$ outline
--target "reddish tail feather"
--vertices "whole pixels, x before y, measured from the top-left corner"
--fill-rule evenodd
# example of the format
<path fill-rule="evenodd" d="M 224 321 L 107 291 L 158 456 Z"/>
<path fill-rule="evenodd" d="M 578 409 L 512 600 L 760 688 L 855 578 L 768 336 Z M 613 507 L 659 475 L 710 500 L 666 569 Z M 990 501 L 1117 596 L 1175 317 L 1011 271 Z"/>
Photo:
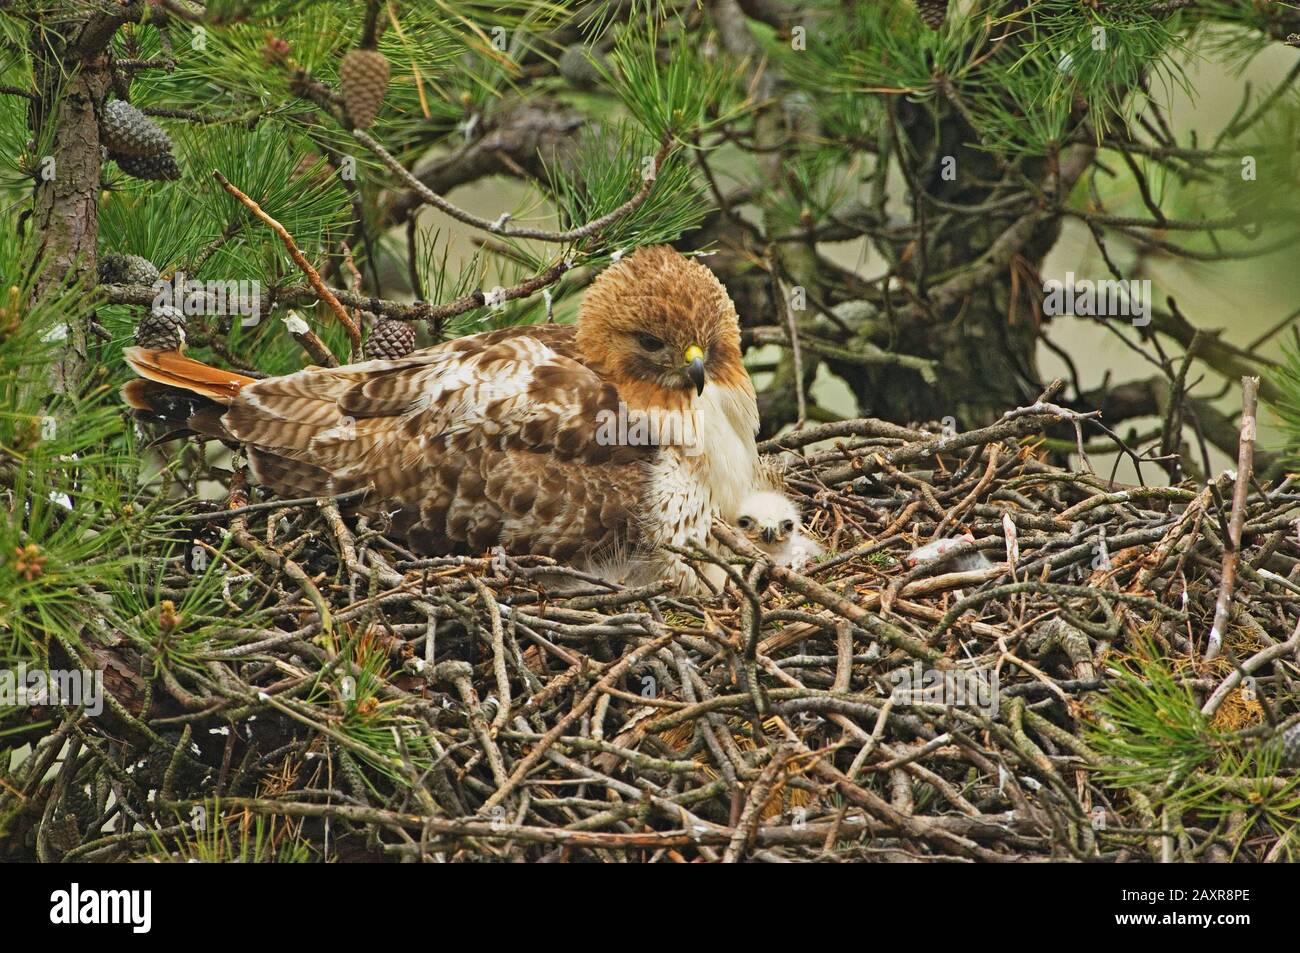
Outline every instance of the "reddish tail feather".
<path fill-rule="evenodd" d="M 123 351 L 126 362 L 141 377 L 126 384 L 121 391 L 122 400 L 142 419 L 176 425 L 180 429 L 168 434 L 165 439 L 191 433 L 229 441 L 233 440 L 221 420 L 227 407 L 242 387 L 255 379 L 244 375 L 214 367 L 184 356 L 177 352 L 131 347 Z"/>

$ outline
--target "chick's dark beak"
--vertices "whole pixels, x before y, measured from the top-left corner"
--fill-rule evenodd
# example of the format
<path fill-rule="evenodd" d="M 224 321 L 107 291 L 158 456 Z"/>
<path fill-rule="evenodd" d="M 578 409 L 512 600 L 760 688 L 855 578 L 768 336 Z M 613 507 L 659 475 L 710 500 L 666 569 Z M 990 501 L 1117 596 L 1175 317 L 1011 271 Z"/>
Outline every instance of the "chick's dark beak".
<path fill-rule="evenodd" d="M 686 364 L 685 370 L 688 377 L 694 386 L 698 395 L 702 394 L 705 383 L 704 351 L 697 345 L 693 344 L 685 350 L 684 357 Z"/>
<path fill-rule="evenodd" d="M 776 541 L 777 531 L 775 527 L 764 527 L 761 532 L 762 537 L 765 542 L 770 543 Z"/>

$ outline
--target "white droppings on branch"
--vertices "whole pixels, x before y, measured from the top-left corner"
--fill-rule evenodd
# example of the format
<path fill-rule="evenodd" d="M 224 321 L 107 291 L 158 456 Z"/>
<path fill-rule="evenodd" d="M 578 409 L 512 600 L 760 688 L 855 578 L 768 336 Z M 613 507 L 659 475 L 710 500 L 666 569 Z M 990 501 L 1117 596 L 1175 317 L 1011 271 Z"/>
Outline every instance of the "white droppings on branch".
<path fill-rule="evenodd" d="M 295 311 L 289 311 L 282 319 L 287 331 L 294 336 L 304 335 L 310 332 L 310 327 L 304 319 Z"/>

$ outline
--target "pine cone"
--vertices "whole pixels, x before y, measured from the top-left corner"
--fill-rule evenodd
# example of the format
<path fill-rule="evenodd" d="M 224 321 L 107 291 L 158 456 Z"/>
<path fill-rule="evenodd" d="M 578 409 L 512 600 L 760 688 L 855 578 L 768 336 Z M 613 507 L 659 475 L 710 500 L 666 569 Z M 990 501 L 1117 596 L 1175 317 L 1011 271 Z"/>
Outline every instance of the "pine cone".
<path fill-rule="evenodd" d="M 84 831 L 97 816 L 93 803 L 85 788 L 75 783 L 70 784 L 65 794 L 61 809 L 64 814 L 75 819 L 77 826 Z"/>
<path fill-rule="evenodd" d="M 289 42 L 268 32 L 261 51 L 264 59 L 273 66 L 287 63 L 291 56 L 292 48 Z"/>
<path fill-rule="evenodd" d="M 367 128 L 372 124 L 383 101 L 385 90 L 389 77 L 389 64 L 385 56 L 376 50 L 352 49 L 344 57 L 339 68 L 339 79 L 348 121 L 353 128 Z"/>
<path fill-rule="evenodd" d="M 49 822 L 44 824 L 44 834 L 47 845 L 55 854 L 60 857 L 81 844 L 81 838 L 76 819 L 73 815 L 57 810 L 50 817 Z"/>
<path fill-rule="evenodd" d="M 103 284 L 152 284 L 159 278 L 158 269 L 147 259 L 137 255 L 109 252 L 99 259 L 98 268 L 99 282 Z"/>
<path fill-rule="evenodd" d="M 576 89 L 587 90 L 596 88 L 603 78 L 592 58 L 603 64 L 605 59 L 597 51 L 580 44 L 572 44 L 564 50 L 558 62 L 558 70 L 568 83 Z"/>
<path fill-rule="evenodd" d="M 925 25 L 934 30 L 940 29 L 945 21 L 950 0 L 915 0 L 917 8 L 921 18 Z"/>
<path fill-rule="evenodd" d="M 414 326 L 408 322 L 390 319 L 381 321 L 371 332 L 366 343 L 365 352 L 368 359 L 397 359 L 405 356 L 415 349 L 416 333 Z"/>
<path fill-rule="evenodd" d="M 143 157 L 157 156 L 171 151 L 172 143 L 165 131 L 132 105 L 121 100 L 111 100 L 105 104 L 102 116 L 102 133 L 104 142 L 111 152 L 121 155 Z"/>
<path fill-rule="evenodd" d="M 145 348 L 160 350 L 179 351 L 185 343 L 185 332 L 186 322 L 184 314 L 176 308 L 169 306 L 161 306 L 144 316 L 139 322 L 135 331 L 135 340 L 138 345 Z"/>
<path fill-rule="evenodd" d="M 136 178 L 146 180 L 178 180 L 181 176 L 181 170 L 171 153 L 142 157 L 109 153 L 122 171 Z"/>

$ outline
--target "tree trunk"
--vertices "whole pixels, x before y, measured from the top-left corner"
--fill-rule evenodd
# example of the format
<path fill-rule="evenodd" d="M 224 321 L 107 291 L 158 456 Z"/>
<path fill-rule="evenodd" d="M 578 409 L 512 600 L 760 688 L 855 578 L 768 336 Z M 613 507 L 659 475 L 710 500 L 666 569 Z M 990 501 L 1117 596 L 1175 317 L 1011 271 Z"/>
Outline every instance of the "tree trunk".
<path fill-rule="evenodd" d="M 100 47 L 85 55 L 78 44 L 64 40 L 69 35 L 90 39 L 79 25 L 66 23 L 50 27 L 41 24 L 33 28 L 31 50 L 34 60 L 38 94 L 29 111 L 29 128 L 36 143 L 46 142 L 48 155 L 37 156 L 38 169 L 33 213 L 28 226 L 38 239 L 36 264 L 40 270 L 33 289 L 34 299 L 60 287 L 93 287 L 97 268 L 98 207 L 101 169 L 101 149 L 97 116 L 109 86 L 109 74 Z M 68 315 L 62 355 L 51 367 L 51 386 L 54 393 L 72 393 L 85 384 L 88 368 L 86 323 L 82 317 Z"/>

